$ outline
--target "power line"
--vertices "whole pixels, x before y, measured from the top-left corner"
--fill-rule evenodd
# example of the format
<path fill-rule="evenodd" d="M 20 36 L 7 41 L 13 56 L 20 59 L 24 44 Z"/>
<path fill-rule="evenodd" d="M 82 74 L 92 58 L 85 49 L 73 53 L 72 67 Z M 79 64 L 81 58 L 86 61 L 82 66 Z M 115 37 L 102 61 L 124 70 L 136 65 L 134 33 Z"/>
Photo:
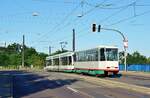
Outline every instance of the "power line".
<path fill-rule="evenodd" d="M 125 10 L 133 4 L 132 2 L 131 4 L 129 4 L 121 8 L 120 10 L 113 13 L 107 17 L 101 20 L 99 23 L 101 22 L 101 23 L 111 18 L 112 17 L 116 16 L 117 15 L 121 12 Z"/>
<path fill-rule="evenodd" d="M 71 15 L 74 13 L 74 10 L 75 12 L 80 5 L 79 5 L 75 7 L 70 13 L 66 15 L 62 21 L 54 26 L 51 30 L 43 35 L 39 38 L 36 40 L 40 40 L 40 39 L 45 37 L 43 36 L 45 36 L 49 33 L 50 33 L 54 30 L 60 29 L 58 27 L 62 25 L 69 17 Z"/>
<path fill-rule="evenodd" d="M 137 1 L 134 1 L 134 2 L 127 5 L 121 7 L 119 8 L 123 8 L 118 11 L 105 18 L 102 20 L 100 21 L 103 22 L 107 20 L 113 16 L 118 14 L 129 7 L 133 5 L 133 3 Z M 88 33 L 84 33 L 82 36 L 86 35 Z M 86 28 L 82 30 L 82 31 L 86 30 Z M 81 32 L 80 30 L 79 32 Z M 79 34 L 79 36 L 80 36 L 80 35 Z"/>
<path fill-rule="evenodd" d="M 54 0 L 31 0 L 33 1 L 46 3 L 50 3 L 54 4 L 52 3 L 61 4 L 79 4 L 81 2 L 76 2 L 66 1 L 62 2 Z"/>
<path fill-rule="evenodd" d="M 128 17 L 120 20 L 116 22 L 112 23 L 108 25 L 104 25 L 106 26 L 110 26 L 118 24 L 132 19 L 137 17 L 142 16 L 146 14 L 150 13 L 150 9 L 149 11 L 145 11 L 145 12 L 138 14 L 137 14 L 134 16 Z"/>
<path fill-rule="evenodd" d="M 99 4 L 98 4 L 93 8 L 82 14 L 84 15 L 81 16 L 84 16 L 88 14 L 97 8 L 101 5 L 105 3 L 105 2 L 109 0 L 103 0 L 103 2 Z"/>
<path fill-rule="evenodd" d="M 95 7 L 91 9 L 85 13 L 84 13 L 85 16 L 87 14 L 94 10 L 94 9 L 98 7 Z M 98 5 L 101 5 L 106 2 L 107 0 L 103 0 L 103 2 L 97 5 L 98 6 Z M 84 0 L 82 0 L 79 6 L 81 5 Z M 68 16 L 73 13 L 76 8 Z M 56 31 L 56 30 L 60 30 L 60 28 L 58 28 L 55 30 Z M 42 37 L 48 34 L 46 33 L 45 35 L 42 36 Z M 62 24 L 63 22 L 60 22 Z M 56 25 L 56 27 L 59 27 Z M 67 27 L 67 26 L 64 26 L 64 27 Z M 77 19 L 76 19 L 77 20 Z M 69 25 L 68 25 L 69 26 Z M 52 30 L 53 30 L 53 29 Z M 41 38 L 41 37 L 40 38 Z"/>
<path fill-rule="evenodd" d="M 130 6 L 132 6 L 133 3 L 129 4 L 129 5 L 125 6 L 122 7 L 122 9 L 116 12 L 113 15 L 109 16 L 109 18 L 106 19 L 106 18 L 104 19 L 105 22 L 108 19 L 117 14 L 116 13 L 121 12 L 122 10 L 124 10 Z M 87 33 L 82 35 L 83 36 L 83 35 L 87 35 Z M 77 36 L 81 36 L 81 35 L 77 35 Z M 139 15 L 136 15 L 136 16 L 139 16 Z M 67 39 L 65 38 L 65 39 Z M 89 33 L 89 32 L 88 32 Z"/>

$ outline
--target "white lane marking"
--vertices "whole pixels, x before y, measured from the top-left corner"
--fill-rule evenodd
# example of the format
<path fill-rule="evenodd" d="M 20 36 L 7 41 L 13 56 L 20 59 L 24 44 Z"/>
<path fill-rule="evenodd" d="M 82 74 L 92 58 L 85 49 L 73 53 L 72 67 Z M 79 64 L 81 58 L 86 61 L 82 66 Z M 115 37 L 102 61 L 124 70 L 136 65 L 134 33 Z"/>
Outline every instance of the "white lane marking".
<path fill-rule="evenodd" d="M 79 91 L 75 89 L 68 86 L 67 87 L 68 89 L 76 93 L 78 93 L 89 97 L 90 98 L 94 98 L 94 97 L 88 94 L 81 91 Z"/>
<path fill-rule="evenodd" d="M 68 86 L 67 87 L 68 89 L 72 91 L 77 93 L 78 91 L 77 90 L 72 88 Z"/>
<path fill-rule="evenodd" d="M 56 81 L 56 82 L 59 86 L 61 83 L 62 82 Z"/>
<path fill-rule="evenodd" d="M 57 78 L 52 77 L 48 77 L 49 80 L 55 80 Z"/>

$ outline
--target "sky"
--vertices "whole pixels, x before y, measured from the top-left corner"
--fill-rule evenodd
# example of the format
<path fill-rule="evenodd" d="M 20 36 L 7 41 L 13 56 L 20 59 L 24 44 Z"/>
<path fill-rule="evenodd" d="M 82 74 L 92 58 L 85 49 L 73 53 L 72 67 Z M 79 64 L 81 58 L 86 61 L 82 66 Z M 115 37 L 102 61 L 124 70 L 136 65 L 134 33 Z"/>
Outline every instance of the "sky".
<path fill-rule="evenodd" d="M 128 46 L 129 44 L 127 51 L 132 54 L 134 51 L 138 51 L 145 56 L 150 57 L 150 29 L 149 31 L 150 25 L 150 0 L 0 0 L 0 45 L 3 46 L 6 41 L 7 45 L 15 42 L 22 44 L 22 36 L 25 35 L 25 43 L 27 46 L 35 48 L 37 51 L 41 52 L 48 53 L 49 46 L 53 47 L 52 52 L 56 51 L 56 50 L 60 49 L 60 42 L 67 42 L 65 49 L 72 50 L 72 29 L 75 29 L 76 35 L 76 51 L 80 50 L 93 48 L 102 45 L 115 45 L 119 47 L 119 51 L 123 51 L 123 39 L 117 32 L 105 30 L 101 30 L 101 32 L 92 32 L 91 25 L 95 23 L 103 28 L 117 29 L 123 33 L 128 40 Z M 34 17 L 33 13 L 37 13 L 38 15 Z"/>

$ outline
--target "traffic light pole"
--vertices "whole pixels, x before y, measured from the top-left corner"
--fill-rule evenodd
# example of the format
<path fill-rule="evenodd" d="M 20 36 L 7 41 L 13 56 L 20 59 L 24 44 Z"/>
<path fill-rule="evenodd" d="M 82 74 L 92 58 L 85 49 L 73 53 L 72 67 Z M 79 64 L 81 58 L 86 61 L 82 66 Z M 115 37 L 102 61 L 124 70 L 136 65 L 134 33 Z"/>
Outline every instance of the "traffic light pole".
<path fill-rule="evenodd" d="M 24 67 L 24 48 L 25 40 L 25 36 L 23 34 L 23 38 L 22 49 L 22 67 Z"/>
<path fill-rule="evenodd" d="M 123 40 L 124 43 L 128 41 L 127 40 L 124 35 L 123 33 L 118 30 L 114 29 L 102 28 L 99 29 L 105 30 L 114 31 L 118 33 L 122 36 Z M 126 50 L 127 46 L 124 45 L 124 59 L 125 71 L 127 71 L 127 67 L 126 58 L 127 55 Z"/>
<path fill-rule="evenodd" d="M 73 29 L 73 33 L 72 46 L 72 50 L 74 53 L 75 49 L 75 29 Z"/>
<path fill-rule="evenodd" d="M 126 57 L 127 55 L 126 50 L 128 47 L 128 42 L 127 38 L 125 38 L 124 34 L 120 31 L 115 29 L 103 28 L 101 28 L 101 25 L 98 25 L 98 32 L 100 32 L 102 30 L 106 30 L 113 31 L 118 33 L 122 36 L 124 45 L 124 59 L 125 71 L 127 71 Z M 94 24 L 96 23 L 92 24 L 92 32 L 96 32 L 96 24 Z"/>

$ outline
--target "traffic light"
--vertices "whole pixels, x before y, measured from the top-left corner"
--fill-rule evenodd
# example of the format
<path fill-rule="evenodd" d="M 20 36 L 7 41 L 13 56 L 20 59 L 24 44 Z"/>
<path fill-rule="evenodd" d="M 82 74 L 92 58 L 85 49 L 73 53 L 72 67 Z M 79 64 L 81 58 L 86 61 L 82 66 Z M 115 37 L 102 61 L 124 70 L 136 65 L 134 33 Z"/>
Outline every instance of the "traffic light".
<path fill-rule="evenodd" d="M 92 32 L 96 32 L 96 24 L 92 24 Z"/>
<path fill-rule="evenodd" d="M 98 25 L 98 31 L 99 33 L 101 29 L 101 25 Z"/>

